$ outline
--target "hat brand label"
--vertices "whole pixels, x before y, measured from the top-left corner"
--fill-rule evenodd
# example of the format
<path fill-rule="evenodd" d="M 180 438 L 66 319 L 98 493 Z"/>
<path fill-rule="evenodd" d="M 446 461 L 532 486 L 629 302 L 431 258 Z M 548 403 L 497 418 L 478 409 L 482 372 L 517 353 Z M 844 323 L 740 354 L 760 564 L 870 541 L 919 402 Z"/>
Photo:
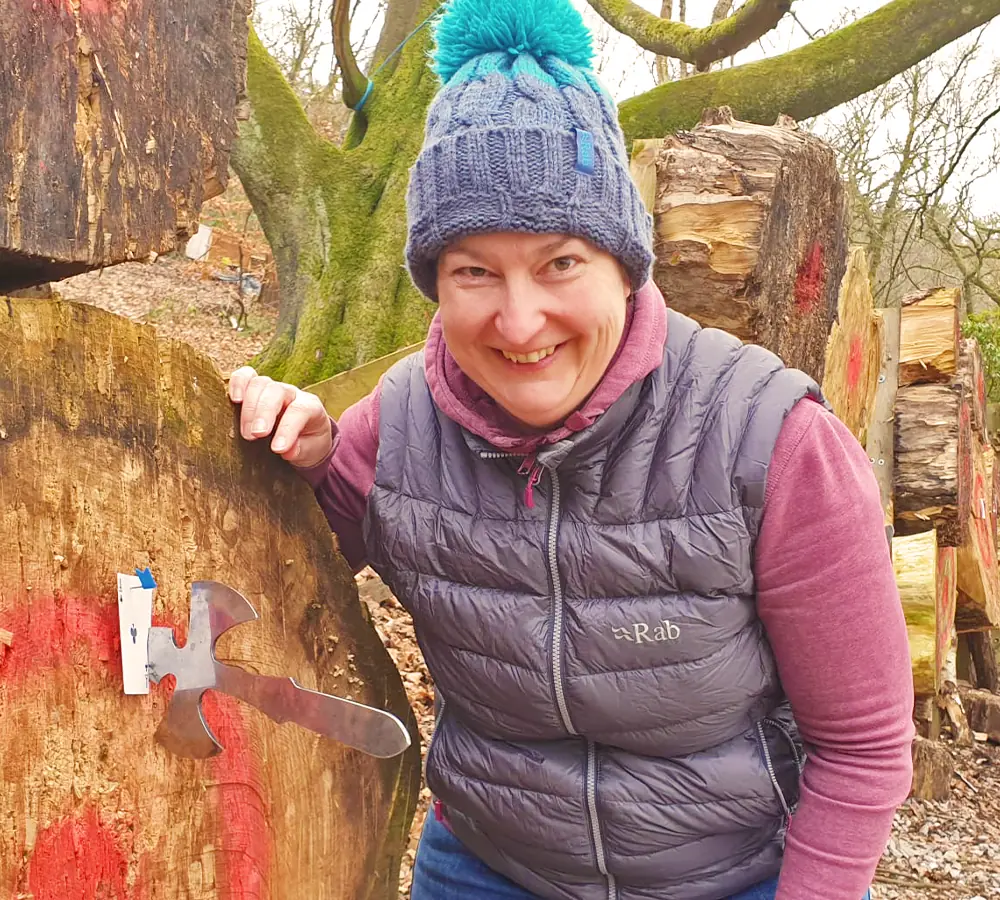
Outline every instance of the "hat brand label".
<path fill-rule="evenodd" d="M 581 129 L 575 129 L 576 134 L 577 152 L 576 170 L 584 174 L 593 175 L 595 170 L 594 147 L 594 139 L 591 132 Z"/>

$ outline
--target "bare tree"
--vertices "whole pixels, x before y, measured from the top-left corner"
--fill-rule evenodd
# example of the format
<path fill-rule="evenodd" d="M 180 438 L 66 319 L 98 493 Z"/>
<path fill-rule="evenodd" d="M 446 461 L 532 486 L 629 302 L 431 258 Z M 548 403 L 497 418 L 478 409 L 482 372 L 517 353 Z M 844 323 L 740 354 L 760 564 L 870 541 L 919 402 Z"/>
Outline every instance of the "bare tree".
<path fill-rule="evenodd" d="M 853 200 L 853 240 L 866 246 L 872 270 L 876 300 L 883 304 L 895 301 L 902 293 L 943 281 L 964 285 L 970 305 L 978 298 L 1000 301 L 1000 283 L 996 281 L 998 232 L 995 224 L 977 219 L 975 208 L 979 183 L 1000 166 L 1000 135 L 992 125 L 1000 120 L 1000 63 L 987 52 L 991 28 L 967 41 L 947 57 L 927 59 L 874 91 L 847 104 L 832 120 L 821 125 L 820 131 L 837 149 Z"/>

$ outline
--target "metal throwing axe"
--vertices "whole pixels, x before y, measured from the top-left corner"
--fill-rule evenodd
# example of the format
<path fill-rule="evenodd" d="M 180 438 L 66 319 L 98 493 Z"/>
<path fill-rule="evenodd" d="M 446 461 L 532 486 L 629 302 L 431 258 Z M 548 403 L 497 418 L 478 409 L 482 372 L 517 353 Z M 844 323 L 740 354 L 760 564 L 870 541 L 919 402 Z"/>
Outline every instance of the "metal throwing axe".
<path fill-rule="evenodd" d="M 156 732 L 156 739 L 172 753 L 188 758 L 206 758 L 218 754 L 223 748 L 204 720 L 200 701 L 206 689 L 221 691 L 254 706 L 279 723 L 290 721 L 372 756 L 388 759 L 401 753 L 410 745 L 410 735 L 401 721 L 392 714 L 353 701 L 303 688 L 293 678 L 256 675 L 234 665 L 220 663 L 215 656 L 215 644 L 220 635 L 235 625 L 258 619 L 258 614 L 241 594 L 219 582 L 202 581 L 192 584 L 188 639 L 183 648 L 177 648 L 172 628 L 152 627 L 148 635 L 148 677 L 158 683 L 167 673 L 176 676 L 176 686 L 164 718 Z"/>

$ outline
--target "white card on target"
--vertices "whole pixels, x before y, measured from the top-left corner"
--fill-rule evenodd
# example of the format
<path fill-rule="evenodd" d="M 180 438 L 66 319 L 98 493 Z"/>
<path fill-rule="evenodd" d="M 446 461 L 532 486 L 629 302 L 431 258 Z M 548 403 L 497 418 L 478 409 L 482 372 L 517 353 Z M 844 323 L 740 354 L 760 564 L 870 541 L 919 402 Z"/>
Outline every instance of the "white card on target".
<path fill-rule="evenodd" d="M 124 690 L 125 695 L 149 694 L 147 640 L 151 623 L 154 588 L 144 588 L 138 576 L 118 573 L 118 604 Z"/>

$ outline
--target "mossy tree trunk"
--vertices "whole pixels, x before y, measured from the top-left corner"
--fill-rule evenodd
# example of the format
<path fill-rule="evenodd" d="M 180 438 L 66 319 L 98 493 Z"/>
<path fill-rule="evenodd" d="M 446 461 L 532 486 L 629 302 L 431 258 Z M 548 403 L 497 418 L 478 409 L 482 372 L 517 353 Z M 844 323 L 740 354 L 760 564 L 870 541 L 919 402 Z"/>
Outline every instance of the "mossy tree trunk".
<path fill-rule="evenodd" d="M 299 384 L 309 384 L 423 339 L 433 309 L 411 285 L 402 262 L 406 235 L 405 196 L 408 172 L 420 148 L 426 111 L 438 83 L 426 64 L 431 29 L 423 29 L 378 77 L 363 113 L 356 115 L 343 148 L 334 147 L 315 133 L 278 69 L 256 37 L 251 36 L 247 85 L 253 111 L 243 125 L 232 161 L 274 250 L 283 297 L 277 336 L 255 362 L 263 372 Z M 729 105 L 738 119 L 772 125 L 782 113 L 800 119 L 820 114 L 864 93 L 1000 14 L 1000 0 L 892 0 L 872 14 L 802 48 L 776 57 L 661 85 L 622 104 L 621 118 L 627 139 L 656 138 L 695 126 L 705 108 Z M 390 0 L 377 59 L 390 53 L 411 30 L 439 7 L 442 0 Z"/>

